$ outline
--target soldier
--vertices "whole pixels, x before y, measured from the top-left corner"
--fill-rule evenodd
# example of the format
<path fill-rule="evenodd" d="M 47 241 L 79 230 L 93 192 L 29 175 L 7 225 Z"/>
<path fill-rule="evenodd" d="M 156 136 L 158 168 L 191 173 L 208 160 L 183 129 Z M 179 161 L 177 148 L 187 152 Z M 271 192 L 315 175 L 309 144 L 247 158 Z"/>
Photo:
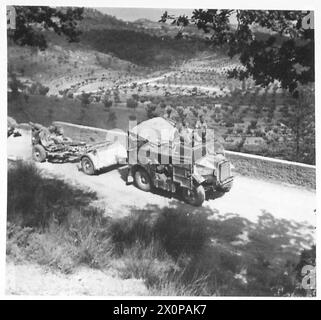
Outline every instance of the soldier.
<path fill-rule="evenodd" d="M 206 138 L 207 124 L 205 120 L 203 115 L 201 115 L 200 114 L 199 119 L 196 124 L 196 128 L 199 134 L 200 133 L 201 135 L 201 139 L 203 147 L 202 151 L 203 155 L 206 151 Z M 198 134 L 197 134 L 198 137 L 200 135 Z"/>
<path fill-rule="evenodd" d="M 21 134 L 16 128 L 12 127 L 8 127 L 7 134 L 7 138 L 8 138 L 12 135 L 14 136 L 12 137 L 16 137 L 21 136 Z"/>
<path fill-rule="evenodd" d="M 62 128 L 59 126 L 50 126 L 49 128 L 50 134 L 51 132 L 50 139 L 56 144 L 68 144 L 72 142 L 72 140 L 68 137 L 64 137 L 64 133 L 63 128 Z"/>
<path fill-rule="evenodd" d="M 44 127 L 41 126 L 39 134 L 39 138 L 41 142 L 42 145 L 46 148 L 47 148 L 56 144 L 67 144 L 71 142 L 72 141 L 70 138 L 66 137 L 63 136 L 63 130 L 62 128 L 57 126 L 52 125 L 48 128 Z"/>
<path fill-rule="evenodd" d="M 17 123 L 13 118 L 9 117 L 7 119 L 7 137 L 10 137 L 12 134 L 14 138 L 15 137 L 21 136 L 20 132 L 18 131 L 16 127 L 17 127 Z"/>
<path fill-rule="evenodd" d="M 191 143 L 192 139 L 192 132 L 188 125 L 187 121 L 185 119 L 181 121 L 183 122 L 178 122 L 177 125 L 178 132 L 180 136 L 180 141 L 187 145 Z"/>
<path fill-rule="evenodd" d="M 206 133 L 207 125 L 207 124 L 205 120 L 203 115 L 200 115 L 198 121 L 196 123 L 196 129 L 201 129 L 203 133 L 204 130 Z"/>
<path fill-rule="evenodd" d="M 173 110 L 171 106 L 166 106 L 165 111 L 165 113 L 163 117 L 165 119 L 171 120 L 172 118 L 172 112 Z"/>

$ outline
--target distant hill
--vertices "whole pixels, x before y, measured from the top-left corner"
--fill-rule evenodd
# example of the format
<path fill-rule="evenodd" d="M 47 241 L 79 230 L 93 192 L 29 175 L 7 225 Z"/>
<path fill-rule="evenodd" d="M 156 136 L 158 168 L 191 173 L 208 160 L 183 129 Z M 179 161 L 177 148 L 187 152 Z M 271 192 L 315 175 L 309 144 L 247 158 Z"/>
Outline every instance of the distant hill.
<path fill-rule="evenodd" d="M 115 17 L 110 15 L 104 14 L 97 10 L 92 8 L 85 8 L 83 18 L 79 25 L 80 29 L 84 32 L 89 30 L 114 29 L 134 29 L 135 25 L 134 24 L 130 22 L 126 22 Z"/>
<path fill-rule="evenodd" d="M 110 29 L 103 29 L 98 32 L 93 29 L 83 33 L 81 40 L 84 44 L 100 52 L 108 54 L 111 53 L 119 58 L 142 66 L 146 66 L 150 67 L 164 65 L 168 66 L 170 64 L 194 57 L 200 52 L 208 50 L 208 46 L 206 42 L 200 39 L 195 39 L 191 40 L 185 39 L 175 39 L 169 36 L 164 36 L 160 37 L 136 30 Z"/>

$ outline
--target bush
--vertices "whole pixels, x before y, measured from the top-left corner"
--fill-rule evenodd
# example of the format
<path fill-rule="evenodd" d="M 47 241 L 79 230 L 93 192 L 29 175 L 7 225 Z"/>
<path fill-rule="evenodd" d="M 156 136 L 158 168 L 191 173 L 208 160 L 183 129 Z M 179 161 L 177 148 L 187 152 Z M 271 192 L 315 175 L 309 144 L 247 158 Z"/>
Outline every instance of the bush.
<path fill-rule="evenodd" d="M 9 75 L 9 79 L 8 84 L 12 92 L 12 94 L 15 98 L 19 93 L 19 89 L 20 90 L 24 89 L 24 85 L 22 84 L 20 80 L 18 80 L 16 74 L 12 72 L 10 72 Z"/>
<path fill-rule="evenodd" d="M 136 109 L 138 105 L 138 102 L 132 98 L 128 98 L 130 99 L 127 99 L 126 104 L 127 108 Z"/>
<path fill-rule="evenodd" d="M 102 104 L 103 103 L 105 108 L 108 109 L 113 105 L 113 101 L 111 99 L 110 95 L 106 93 L 101 97 Z"/>
<path fill-rule="evenodd" d="M 156 110 L 157 106 L 151 103 L 149 104 L 145 107 L 146 111 L 147 118 L 150 119 L 157 116 L 157 114 Z"/>
<path fill-rule="evenodd" d="M 52 219 L 62 222 L 67 217 L 70 207 L 84 205 L 88 204 L 91 200 L 97 198 L 92 192 L 82 192 L 73 188 L 67 184 L 60 180 L 47 178 L 43 178 L 41 174 L 34 164 L 21 161 L 8 169 L 8 204 L 7 217 L 9 222 L 18 222 L 20 226 L 39 227 L 43 228 L 47 227 Z"/>
<path fill-rule="evenodd" d="M 90 103 L 91 102 L 90 100 L 91 94 L 89 93 L 81 92 L 83 93 L 79 96 L 80 102 L 81 100 L 81 104 L 83 107 L 87 107 Z"/>
<path fill-rule="evenodd" d="M 37 95 L 41 95 L 45 96 L 48 92 L 49 91 L 49 87 L 43 86 L 41 83 L 37 82 L 31 85 L 28 90 L 30 94 Z"/>

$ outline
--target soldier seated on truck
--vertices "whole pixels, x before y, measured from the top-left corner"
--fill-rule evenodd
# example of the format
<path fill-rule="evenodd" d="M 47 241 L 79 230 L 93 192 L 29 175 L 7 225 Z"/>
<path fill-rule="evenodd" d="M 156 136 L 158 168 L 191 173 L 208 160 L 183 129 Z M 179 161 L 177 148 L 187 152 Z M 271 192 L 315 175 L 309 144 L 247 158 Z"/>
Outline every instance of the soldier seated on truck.
<path fill-rule="evenodd" d="M 180 139 L 180 142 L 187 145 L 191 144 L 192 140 L 193 133 L 191 129 L 190 129 L 186 120 L 181 121 L 183 122 L 177 122 L 176 127 L 177 127 Z"/>
<path fill-rule="evenodd" d="M 197 122 L 196 123 L 196 129 L 201 130 L 202 134 L 202 135 L 203 140 L 206 134 L 207 126 L 207 124 L 205 120 L 203 115 L 200 115 L 200 116 Z"/>

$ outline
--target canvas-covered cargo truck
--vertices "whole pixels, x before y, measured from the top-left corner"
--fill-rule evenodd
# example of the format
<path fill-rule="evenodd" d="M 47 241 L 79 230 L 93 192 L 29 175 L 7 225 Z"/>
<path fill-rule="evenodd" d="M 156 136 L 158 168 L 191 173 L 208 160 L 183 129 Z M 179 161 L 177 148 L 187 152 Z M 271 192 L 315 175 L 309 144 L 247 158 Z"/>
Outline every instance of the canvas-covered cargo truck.
<path fill-rule="evenodd" d="M 134 128 L 129 133 L 128 153 L 129 173 L 137 187 L 145 191 L 149 191 L 155 188 L 166 190 L 172 193 L 180 192 L 184 200 L 188 203 L 197 206 L 201 206 L 205 199 L 213 199 L 218 192 L 222 193 L 227 192 L 231 189 L 233 181 L 230 161 L 225 158 L 222 146 L 214 139 L 211 141 L 203 141 L 193 142 L 192 145 L 184 145 L 175 124 L 162 118 L 158 117 L 143 122 Z"/>

